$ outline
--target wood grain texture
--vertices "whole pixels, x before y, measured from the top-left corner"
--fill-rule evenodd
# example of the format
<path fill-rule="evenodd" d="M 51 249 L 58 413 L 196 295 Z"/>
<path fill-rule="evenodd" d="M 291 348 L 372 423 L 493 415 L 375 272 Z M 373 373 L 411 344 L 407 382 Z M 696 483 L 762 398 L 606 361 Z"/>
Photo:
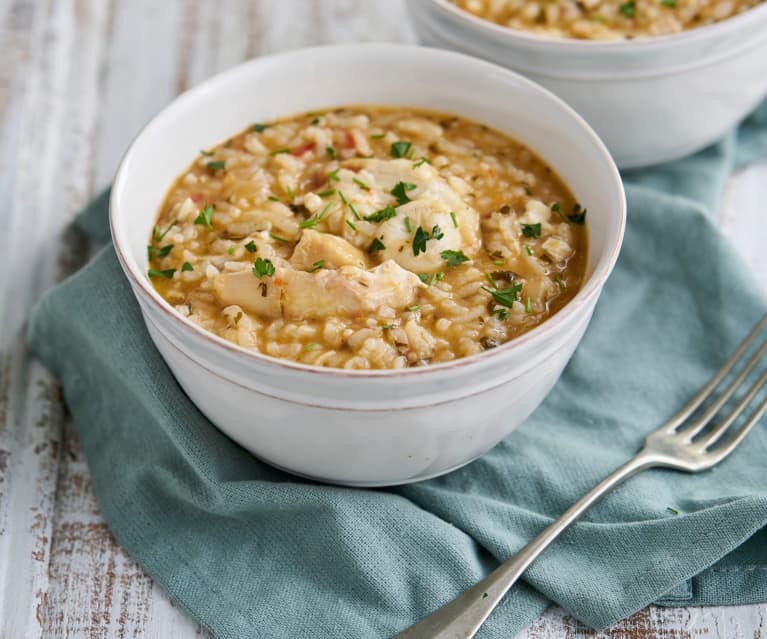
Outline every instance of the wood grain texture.
<path fill-rule="evenodd" d="M 121 155 L 142 124 L 178 93 L 221 70 L 252 57 L 302 46 L 355 41 L 414 41 L 401 0 L 382 2 L 368 0 L 95 0 L 0 0 L 0 39 L 4 54 L 0 62 L 0 192 L 3 196 L 6 231 L 0 239 L 0 639 L 141 637 L 168 639 L 209 635 L 173 605 L 117 544 L 99 514 L 86 465 L 54 379 L 23 351 L 23 323 L 32 305 L 46 290 L 82 264 L 89 253 L 81 238 L 67 228 L 75 211 L 111 179 Z M 594 633 L 555 607 L 543 615 L 518 639 L 589 638 L 611 639 L 754 638 L 767 636 L 767 605 L 728 608 L 647 608 L 602 633 Z M 767 283 L 764 237 L 752 231 L 764 223 L 759 203 L 767 193 L 767 165 L 740 172 L 726 195 L 720 223 L 727 233 L 744 245 L 744 257 Z"/>

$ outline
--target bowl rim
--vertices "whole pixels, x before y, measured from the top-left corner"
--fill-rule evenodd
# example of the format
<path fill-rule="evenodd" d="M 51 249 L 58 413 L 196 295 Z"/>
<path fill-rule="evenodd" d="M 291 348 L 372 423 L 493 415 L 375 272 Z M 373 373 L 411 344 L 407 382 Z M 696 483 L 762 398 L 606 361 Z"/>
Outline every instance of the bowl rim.
<path fill-rule="evenodd" d="M 325 378 L 353 379 L 374 378 L 379 379 L 443 375 L 452 370 L 486 364 L 504 357 L 553 332 L 600 292 L 616 263 L 622 244 L 626 226 L 627 212 L 626 195 L 618 169 L 604 143 L 582 117 L 561 99 L 543 87 L 519 74 L 493 63 L 464 54 L 435 48 L 395 43 L 355 43 L 307 47 L 253 58 L 212 76 L 178 95 L 149 120 L 136 134 L 120 160 L 109 196 L 109 223 L 112 240 L 120 265 L 135 295 L 139 293 L 157 310 L 170 319 L 181 332 L 186 332 L 241 361 L 280 369 L 298 374 L 321 375 Z M 243 73 L 248 69 L 279 59 L 310 57 L 326 50 L 346 51 L 349 59 L 355 59 L 353 54 L 362 50 L 377 51 L 384 60 L 387 53 L 408 51 L 410 55 L 445 59 L 486 68 L 492 67 L 495 72 L 512 77 L 516 83 L 524 85 L 549 100 L 555 102 L 590 139 L 609 172 L 604 176 L 611 181 L 619 196 L 617 232 L 611 244 L 607 244 L 594 269 L 575 296 L 557 312 L 527 332 L 493 349 L 428 366 L 397 369 L 345 369 L 316 366 L 273 357 L 232 343 L 185 318 L 160 296 L 145 276 L 126 256 L 129 251 L 118 220 L 119 201 L 128 181 L 128 168 L 138 143 L 156 127 L 160 127 L 174 115 L 174 111 Z M 165 334 L 166 330 L 154 322 L 155 326 Z"/>
<path fill-rule="evenodd" d="M 676 33 L 623 40 L 593 40 L 551 36 L 529 33 L 523 30 L 504 26 L 476 16 L 460 8 L 448 0 L 411 0 L 416 3 L 425 2 L 430 3 L 451 14 L 459 20 L 466 20 L 478 28 L 495 35 L 535 46 L 564 50 L 571 53 L 577 50 L 594 52 L 607 51 L 613 54 L 617 48 L 623 51 L 650 51 L 683 42 L 690 43 L 712 39 L 718 36 L 724 37 L 735 31 L 746 21 L 753 21 L 760 17 L 767 19 L 767 1 L 764 0 L 759 4 L 745 11 L 713 23 Z"/>

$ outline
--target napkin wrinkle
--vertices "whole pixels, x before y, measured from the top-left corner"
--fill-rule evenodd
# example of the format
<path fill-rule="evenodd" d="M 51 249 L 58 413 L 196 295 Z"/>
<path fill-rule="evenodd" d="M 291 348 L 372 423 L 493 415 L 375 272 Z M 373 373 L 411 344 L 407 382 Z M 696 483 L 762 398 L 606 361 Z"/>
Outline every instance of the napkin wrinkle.
<path fill-rule="evenodd" d="M 734 249 L 721 236 L 710 219 L 728 173 L 738 164 L 767 156 L 767 102 L 734 133 L 695 156 L 648 170 L 626 172 L 629 217 L 624 247 L 584 337 L 561 378 L 543 404 L 510 436 L 474 463 L 440 478 L 389 489 L 347 489 L 299 479 L 256 459 L 213 427 L 184 394 L 147 335 L 138 307 L 111 245 L 37 304 L 28 323 L 28 345 L 60 379 L 87 458 L 101 512 L 118 541 L 171 597 L 217 637 L 371 637 L 391 635 L 460 593 L 525 544 L 587 490 L 638 450 L 645 436 L 677 410 L 708 379 L 767 307 L 767 299 Z M 767 469 L 767 433 L 762 423 L 732 457 L 711 471 L 694 476 L 659 469 L 634 477 L 592 508 L 533 564 L 476 636 L 505 639 L 531 623 L 552 600 L 589 626 L 600 629 L 652 602 L 668 605 L 713 605 L 767 601 Z M 96 240 L 107 241 L 107 191 L 94 200 L 78 218 L 77 225 Z"/>

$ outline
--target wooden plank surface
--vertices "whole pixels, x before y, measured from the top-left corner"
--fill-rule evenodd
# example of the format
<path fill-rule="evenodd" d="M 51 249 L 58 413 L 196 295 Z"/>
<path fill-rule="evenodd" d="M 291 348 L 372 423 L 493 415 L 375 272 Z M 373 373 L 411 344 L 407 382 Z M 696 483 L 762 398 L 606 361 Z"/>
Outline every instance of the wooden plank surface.
<path fill-rule="evenodd" d="M 22 337 L 24 319 L 37 298 L 87 260 L 87 248 L 67 227 L 75 211 L 111 179 L 121 154 L 142 124 L 180 91 L 225 68 L 256 55 L 321 43 L 371 40 L 414 41 L 401 0 L 270 0 L 0 0 L 0 40 L 4 54 L 0 62 L 0 189 L 4 204 L 5 230 L 0 239 L 0 639 L 134 637 L 171 639 L 208 634 L 176 608 L 114 541 L 101 518 L 77 438 L 65 412 L 55 380 L 25 354 Z M 647 608 L 603 633 L 594 633 L 555 608 L 547 612 L 518 639 L 687 637 L 752 638 L 767 636 L 767 605 L 718 608 Z M 720 216 L 724 231 L 744 245 L 744 255 L 763 283 L 767 283 L 767 255 L 761 245 L 765 238 L 760 202 L 767 193 L 767 165 L 742 171 L 732 180 Z"/>

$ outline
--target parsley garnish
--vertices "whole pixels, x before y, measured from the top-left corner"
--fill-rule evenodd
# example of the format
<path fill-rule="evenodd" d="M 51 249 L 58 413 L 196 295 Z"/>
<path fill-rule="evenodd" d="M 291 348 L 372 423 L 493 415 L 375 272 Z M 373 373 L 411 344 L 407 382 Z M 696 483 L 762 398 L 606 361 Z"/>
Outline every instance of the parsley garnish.
<path fill-rule="evenodd" d="M 324 259 L 321 259 L 313 263 L 313 266 L 308 272 L 312 273 L 324 267 L 324 263 L 325 263 Z"/>
<path fill-rule="evenodd" d="M 587 213 L 587 209 L 582 209 L 580 204 L 576 203 L 573 207 L 573 212 L 569 215 L 565 216 L 561 209 L 559 202 L 554 202 L 551 206 L 551 210 L 559 215 L 563 222 L 570 224 L 571 223 L 580 225 L 584 224 Z"/>
<path fill-rule="evenodd" d="M 399 181 L 394 187 L 391 191 L 391 194 L 394 195 L 398 202 L 398 205 L 402 205 L 407 203 L 411 201 L 406 192 L 407 191 L 416 189 L 417 185 L 410 183 Z"/>
<path fill-rule="evenodd" d="M 492 310 L 490 313 L 496 315 L 499 320 L 505 320 L 509 318 L 509 312 L 505 308 L 499 307 Z"/>
<path fill-rule="evenodd" d="M 259 123 L 255 123 L 253 126 L 253 130 L 258 133 L 262 132 L 271 125 L 266 125 Z"/>
<path fill-rule="evenodd" d="M 335 149 L 331 146 L 327 146 L 325 150 L 328 155 L 329 155 L 331 159 L 335 160 L 337 159 L 337 155 Z"/>
<path fill-rule="evenodd" d="M 398 141 L 391 144 L 391 153 L 392 157 L 397 158 L 402 158 L 406 156 L 411 147 L 411 142 L 405 141 Z"/>
<path fill-rule="evenodd" d="M 234 254 L 235 248 L 234 246 L 230 246 L 227 250 L 227 252 L 230 256 Z"/>
<path fill-rule="evenodd" d="M 377 251 L 385 250 L 385 246 L 378 238 L 374 238 L 367 250 L 367 252 L 371 254 Z"/>
<path fill-rule="evenodd" d="M 337 190 L 333 189 L 328 189 L 328 190 L 321 192 L 317 193 L 318 196 L 322 198 L 331 196 L 335 194 Z"/>
<path fill-rule="evenodd" d="M 406 216 L 404 220 L 405 227 L 408 233 L 412 232 L 412 230 L 411 221 L 409 216 Z"/>
<path fill-rule="evenodd" d="M 207 165 L 208 168 L 213 171 L 226 168 L 225 167 L 225 161 L 215 161 L 211 162 L 208 162 Z"/>
<path fill-rule="evenodd" d="M 540 237 L 541 233 L 541 223 L 537 223 L 535 224 L 522 224 L 522 232 L 525 237 L 532 238 L 536 238 Z"/>
<path fill-rule="evenodd" d="M 382 139 L 385 137 L 385 133 L 382 133 L 378 134 L 372 134 L 371 133 L 370 138 L 376 140 Z"/>
<path fill-rule="evenodd" d="M 149 259 L 152 259 L 152 253 L 158 258 L 162 258 L 167 256 L 174 247 L 173 243 L 160 248 L 156 248 L 151 246 L 148 247 Z"/>
<path fill-rule="evenodd" d="M 444 237 L 444 233 L 443 233 L 438 225 L 434 225 L 432 229 L 432 238 L 438 240 L 442 239 Z"/>
<path fill-rule="evenodd" d="M 287 239 L 270 232 L 269 236 L 275 240 L 284 243 L 290 243 L 290 240 Z"/>
<path fill-rule="evenodd" d="M 280 202 L 281 200 L 277 197 L 273 195 L 269 195 L 271 196 L 268 196 L 268 200 L 275 202 Z"/>
<path fill-rule="evenodd" d="M 416 229 L 412 244 L 414 256 L 418 256 L 420 252 L 426 252 L 426 243 L 429 238 L 429 234 L 420 226 Z"/>
<path fill-rule="evenodd" d="M 437 272 L 433 274 L 429 283 L 430 286 L 435 284 L 436 281 L 439 281 L 443 279 L 445 275 L 443 272 Z"/>
<path fill-rule="evenodd" d="M 422 156 L 419 160 L 413 163 L 413 168 L 417 168 L 424 164 L 425 163 L 430 165 L 432 164 L 428 158 Z"/>
<path fill-rule="evenodd" d="M 338 174 L 340 167 L 328 173 L 327 177 L 327 181 L 329 185 L 331 181 L 340 181 Z"/>
<path fill-rule="evenodd" d="M 304 350 L 308 352 L 313 351 L 319 345 L 316 343 L 308 343 L 304 346 Z"/>
<path fill-rule="evenodd" d="M 277 149 L 270 152 L 269 154 L 270 156 L 274 156 L 280 154 L 292 153 L 291 152 L 291 150 L 287 148 L 280 148 L 282 149 Z"/>
<path fill-rule="evenodd" d="M 155 225 L 153 233 L 154 241 L 159 243 L 165 237 L 172 227 L 173 227 L 174 223 L 171 223 L 161 234 L 159 225 Z"/>
<path fill-rule="evenodd" d="M 270 259 L 263 259 L 259 257 L 255 260 L 252 271 L 254 275 L 260 279 L 264 276 L 273 276 L 275 272 L 275 267 Z"/>
<path fill-rule="evenodd" d="M 406 310 L 410 312 L 415 312 L 419 310 L 420 310 L 420 305 L 412 305 L 414 306 L 407 307 Z"/>
<path fill-rule="evenodd" d="M 245 249 L 249 252 L 253 253 L 257 252 L 257 247 L 252 239 L 249 242 L 244 245 Z"/>
<path fill-rule="evenodd" d="M 364 217 L 364 221 L 379 222 L 390 219 L 397 215 L 396 208 L 389 206 L 382 209 Z"/>
<path fill-rule="evenodd" d="M 526 253 L 530 256 L 533 256 L 533 252 L 530 246 L 526 244 L 525 245 L 525 249 Z"/>
<path fill-rule="evenodd" d="M 677 4 L 676 0 L 661 0 L 661 4 L 666 7 L 671 8 L 676 8 Z"/>
<path fill-rule="evenodd" d="M 441 258 L 445 260 L 448 267 L 456 266 L 460 264 L 469 260 L 469 258 L 460 250 L 457 251 L 453 250 L 444 250 L 440 252 Z"/>
<path fill-rule="evenodd" d="M 528 314 L 532 312 L 531 300 L 531 296 L 526 296 L 524 306 L 525 304 L 525 310 Z"/>
<path fill-rule="evenodd" d="M 519 293 L 522 288 L 522 283 L 514 283 L 509 288 L 501 290 L 497 289 L 493 290 L 483 286 L 482 285 L 481 289 L 491 294 L 496 302 L 497 303 L 503 306 L 511 308 L 514 302 L 518 300 Z"/>
<path fill-rule="evenodd" d="M 618 7 L 619 12 L 627 17 L 631 18 L 635 17 L 636 5 L 634 0 L 630 0 L 623 3 Z"/>
<path fill-rule="evenodd" d="M 214 207 L 211 205 L 207 205 L 194 220 L 194 224 L 199 224 L 207 226 L 210 229 L 212 229 L 211 220 L 214 213 Z"/>
<path fill-rule="evenodd" d="M 345 222 L 352 230 L 357 231 L 357 229 L 353 222 L 351 220 L 347 219 L 346 218 Z"/>
<path fill-rule="evenodd" d="M 168 279 L 172 278 L 174 274 L 176 269 L 159 270 L 149 269 L 148 274 L 149 277 L 163 277 Z"/>
<path fill-rule="evenodd" d="M 184 272 L 193 271 L 194 269 L 192 265 L 188 262 L 184 262 L 182 266 L 181 271 Z"/>
<path fill-rule="evenodd" d="M 212 151 L 201 149 L 200 152 L 201 155 L 208 157 L 214 155 L 214 152 Z"/>
<path fill-rule="evenodd" d="M 285 190 L 290 200 L 292 201 L 295 199 L 295 195 L 291 187 L 288 185 L 289 186 L 285 186 Z"/>
<path fill-rule="evenodd" d="M 554 278 L 560 289 L 565 290 L 566 288 L 566 282 L 559 276 L 557 276 Z"/>
<path fill-rule="evenodd" d="M 311 120 L 311 123 L 312 125 L 316 125 L 320 123 L 320 118 L 316 116 Z"/>
<path fill-rule="evenodd" d="M 362 189 L 368 191 L 370 190 L 370 187 L 366 184 L 360 180 L 355 177 L 351 179 L 353 180 L 352 181 Z"/>
<path fill-rule="evenodd" d="M 429 278 L 429 275 L 426 273 L 419 273 L 418 276 L 421 281 L 425 283 L 426 283 Z"/>
<path fill-rule="evenodd" d="M 455 212 L 454 211 L 450 211 L 450 213 L 451 219 L 455 228 L 458 228 L 459 225 L 458 224 Z"/>

